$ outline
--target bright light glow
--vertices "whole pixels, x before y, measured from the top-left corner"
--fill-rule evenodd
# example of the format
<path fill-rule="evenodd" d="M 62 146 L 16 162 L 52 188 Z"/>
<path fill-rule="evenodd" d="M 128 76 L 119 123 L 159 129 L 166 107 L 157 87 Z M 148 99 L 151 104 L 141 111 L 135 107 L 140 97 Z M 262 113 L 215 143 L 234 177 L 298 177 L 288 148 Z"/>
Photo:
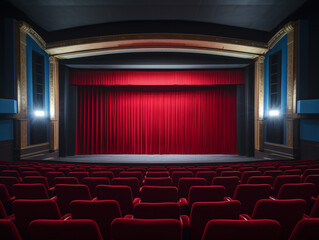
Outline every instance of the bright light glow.
<path fill-rule="evenodd" d="M 269 112 L 269 116 L 273 117 L 278 116 L 279 116 L 280 113 L 279 110 L 270 110 Z"/>
<path fill-rule="evenodd" d="M 45 114 L 44 111 L 40 110 L 36 110 L 34 113 L 35 116 L 38 117 L 44 117 Z"/>

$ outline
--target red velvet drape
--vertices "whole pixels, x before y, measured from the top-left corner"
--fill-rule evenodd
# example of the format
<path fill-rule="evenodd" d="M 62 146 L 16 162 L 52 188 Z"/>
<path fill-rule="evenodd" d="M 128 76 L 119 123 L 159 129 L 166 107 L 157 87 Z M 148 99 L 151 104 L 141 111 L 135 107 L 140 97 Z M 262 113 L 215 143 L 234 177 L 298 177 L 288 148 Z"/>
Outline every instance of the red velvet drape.
<path fill-rule="evenodd" d="M 236 85 L 213 85 L 211 86 L 78 86 L 77 115 L 77 131 L 76 154 L 237 154 L 236 113 Z"/>

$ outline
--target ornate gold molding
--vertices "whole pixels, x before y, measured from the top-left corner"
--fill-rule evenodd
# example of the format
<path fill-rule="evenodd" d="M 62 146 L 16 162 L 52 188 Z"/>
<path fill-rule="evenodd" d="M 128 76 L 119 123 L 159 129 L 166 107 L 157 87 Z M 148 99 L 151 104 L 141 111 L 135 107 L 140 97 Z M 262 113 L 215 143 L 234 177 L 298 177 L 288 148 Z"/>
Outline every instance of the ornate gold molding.
<path fill-rule="evenodd" d="M 261 151 L 259 150 L 263 150 L 264 144 L 263 118 L 264 112 L 264 60 L 264 56 L 261 56 L 255 59 L 255 149 Z"/>
<path fill-rule="evenodd" d="M 278 41 L 288 33 L 294 29 L 296 25 L 296 23 L 294 22 L 289 22 L 274 35 L 268 42 L 268 48 L 271 49 L 273 48 Z"/>
<path fill-rule="evenodd" d="M 23 21 L 20 21 L 19 24 L 20 32 L 21 30 L 24 34 L 28 34 L 43 50 L 46 50 L 46 43 L 43 39 L 30 25 Z"/>
<path fill-rule="evenodd" d="M 59 67 L 58 69 L 59 64 L 58 59 L 52 56 L 49 58 L 50 66 L 49 64 L 50 74 L 49 78 L 50 80 L 50 133 L 50 150 L 54 151 L 58 150 L 59 146 Z"/>

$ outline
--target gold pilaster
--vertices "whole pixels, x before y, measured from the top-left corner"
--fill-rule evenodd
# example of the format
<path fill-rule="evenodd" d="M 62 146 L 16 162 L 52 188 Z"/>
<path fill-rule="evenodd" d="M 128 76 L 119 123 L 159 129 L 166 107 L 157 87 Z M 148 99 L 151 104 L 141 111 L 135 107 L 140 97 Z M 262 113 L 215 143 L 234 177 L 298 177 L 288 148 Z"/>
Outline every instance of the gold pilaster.
<path fill-rule="evenodd" d="M 255 59 L 255 149 L 259 151 L 263 150 L 264 144 L 264 135 L 263 126 L 264 96 L 264 56 L 261 56 Z"/>
<path fill-rule="evenodd" d="M 25 29 L 21 26 L 19 22 L 15 22 L 15 75 L 17 86 L 17 107 L 18 107 L 16 116 L 17 120 L 16 127 L 16 149 L 19 150 L 27 146 L 27 118 L 28 120 L 27 111 L 27 83 L 26 60 L 26 34 Z"/>
<path fill-rule="evenodd" d="M 52 56 L 49 58 L 50 64 L 49 68 L 50 70 L 50 151 L 54 151 L 58 150 L 59 146 L 59 78 L 58 59 Z"/>

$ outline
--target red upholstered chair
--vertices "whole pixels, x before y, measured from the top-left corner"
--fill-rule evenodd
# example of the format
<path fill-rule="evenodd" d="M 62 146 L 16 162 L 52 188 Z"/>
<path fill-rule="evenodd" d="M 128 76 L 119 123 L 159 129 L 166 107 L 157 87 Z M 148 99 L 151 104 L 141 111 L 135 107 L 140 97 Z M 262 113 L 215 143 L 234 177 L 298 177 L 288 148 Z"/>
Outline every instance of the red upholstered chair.
<path fill-rule="evenodd" d="M 307 210 L 310 205 L 311 199 L 311 198 L 315 190 L 315 185 L 311 183 L 297 183 L 293 184 L 286 184 L 282 185 L 277 195 L 277 199 L 302 199 L 306 201 L 307 205 Z"/>
<path fill-rule="evenodd" d="M 207 184 L 211 184 L 212 180 L 216 175 L 216 172 L 214 171 L 200 171 L 196 173 L 196 177 L 201 178 L 205 178 L 207 182 Z"/>
<path fill-rule="evenodd" d="M 309 175 L 304 179 L 304 183 L 313 183 L 315 185 L 315 189 L 313 195 L 313 197 L 317 197 L 319 194 L 319 174 L 317 175 Z"/>
<path fill-rule="evenodd" d="M 117 185 L 119 186 L 111 185 L 98 185 L 95 190 L 96 196 L 97 196 L 97 200 L 116 200 L 119 204 L 122 216 L 124 216 L 128 214 L 132 214 L 132 209 L 136 202 L 140 201 L 139 200 L 138 198 L 133 200 L 131 188 L 129 186 L 125 186 Z"/>
<path fill-rule="evenodd" d="M 0 184 L 0 201 L 1 201 L 3 205 L 6 210 L 7 214 L 11 214 L 12 213 L 12 209 L 11 205 L 13 201 L 15 198 L 16 197 L 11 197 L 5 185 L 4 184 Z"/>
<path fill-rule="evenodd" d="M 48 182 L 46 177 L 40 176 L 27 176 L 23 178 L 23 183 L 28 184 L 36 183 L 41 184 L 43 184 L 47 191 L 49 188 Z"/>
<path fill-rule="evenodd" d="M 142 172 L 132 171 L 122 171 L 124 172 L 120 172 L 120 178 L 137 178 L 139 182 L 139 185 L 141 185 L 143 181 L 143 174 Z"/>
<path fill-rule="evenodd" d="M 247 180 L 252 176 L 261 176 L 262 174 L 262 172 L 260 171 L 244 171 L 242 174 L 240 182 L 243 184 L 245 184 L 249 181 Z"/>
<path fill-rule="evenodd" d="M 190 232 L 191 240 L 201 240 L 205 227 L 208 221 L 214 219 L 239 219 L 240 211 L 240 202 L 235 200 L 231 201 L 209 202 L 197 202 L 193 204 L 190 213 L 190 217 L 183 215 L 181 216 L 184 226 L 190 226 Z"/>
<path fill-rule="evenodd" d="M 70 212 L 69 204 L 74 200 L 91 200 L 91 195 L 89 189 L 86 185 L 78 184 L 57 184 L 55 187 L 55 191 L 57 198 L 57 202 L 60 210 L 62 214 L 65 214 Z"/>
<path fill-rule="evenodd" d="M 14 170 L 3 170 L 0 175 L 2 176 L 9 177 L 16 177 L 20 182 L 21 178 L 19 172 L 20 171 Z"/>
<path fill-rule="evenodd" d="M 15 214 L 14 216 L 14 220 L 22 238 L 25 239 L 29 239 L 28 226 L 31 221 L 38 219 L 60 219 L 61 215 L 57 204 L 54 200 L 48 199 L 43 200 L 17 200 L 13 202 L 13 209 Z"/>
<path fill-rule="evenodd" d="M 237 177 L 215 177 L 214 179 L 213 177 L 212 185 L 220 185 L 225 187 L 225 192 L 226 196 L 231 197 L 232 197 L 234 192 L 236 188 L 239 183 L 239 178 Z"/>
<path fill-rule="evenodd" d="M 303 173 L 302 178 L 302 182 L 305 180 L 308 175 L 319 175 L 319 168 L 308 168 L 310 169 L 306 169 Z"/>
<path fill-rule="evenodd" d="M 240 178 L 242 173 L 239 171 L 222 171 L 220 175 L 220 176 L 224 177 L 229 176 L 235 176 L 239 178 Z"/>
<path fill-rule="evenodd" d="M 21 240 L 21 238 L 19 233 L 14 223 L 11 221 L 4 219 L 0 219 L 0 239 L 9 240 Z"/>
<path fill-rule="evenodd" d="M 257 167 L 257 170 L 262 172 L 263 174 L 267 171 L 277 170 L 275 166 L 264 166 L 260 167 Z"/>
<path fill-rule="evenodd" d="M 283 171 L 283 172 L 287 170 L 293 169 L 293 166 L 291 166 L 285 165 L 287 166 L 278 166 L 278 169 Z"/>
<path fill-rule="evenodd" d="M 21 173 L 21 177 L 23 178 L 27 176 L 40 176 L 40 173 L 36 171 L 24 171 Z"/>
<path fill-rule="evenodd" d="M 129 168 L 125 171 L 134 171 L 141 172 L 143 174 L 143 178 L 146 174 L 146 171 L 147 167 L 133 167 Z"/>
<path fill-rule="evenodd" d="M 161 171 L 165 171 L 165 172 L 169 170 L 165 167 L 154 166 L 149 168 L 148 167 L 148 171 L 158 172 Z"/>
<path fill-rule="evenodd" d="M 170 167 L 169 170 L 169 176 L 173 177 L 172 176 L 173 172 L 178 171 L 186 171 L 186 168 L 184 167 Z"/>
<path fill-rule="evenodd" d="M 192 186 L 202 186 L 207 185 L 206 179 L 202 178 L 181 178 L 179 179 L 178 188 L 178 194 L 179 198 L 188 198 L 189 190 Z"/>
<path fill-rule="evenodd" d="M 241 203 L 241 213 L 251 215 L 258 200 L 263 199 L 268 199 L 270 195 L 271 191 L 271 186 L 268 184 L 240 184 L 242 185 L 238 185 L 234 193 L 233 199 L 235 200 L 239 200 Z"/>
<path fill-rule="evenodd" d="M 175 219 L 179 220 L 180 216 L 180 208 L 178 204 L 176 203 L 169 202 L 166 202 L 162 203 L 139 203 L 134 206 L 134 218 L 143 219 Z"/>
<path fill-rule="evenodd" d="M 116 218 L 122 217 L 121 214 L 119 205 L 117 201 L 113 200 L 101 200 L 97 201 L 79 200 L 75 200 L 71 202 L 70 207 L 72 219 L 89 219 L 93 220 L 98 224 L 103 240 L 112 240 L 111 235 L 111 225 L 112 221 Z"/>
<path fill-rule="evenodd" d="M 240 167 L 239 166 L 238 171 L 242 172 L 247 171 L 251 171 L 255 170 L 255 167 L 249 166 L 251 167 Z"/>
<path fill-rule="evenodd" d="M 295 227 L 289 239 L 290 240 L 310 240 L 319 239 L 319 219 L 303 219 L 299 221 Z"/>
<path fill-rule="evenodd" d="M 311 210 L 310 215 L 311 218 L 319 218 L 319 197 L 317 197 L 315 202 Z"/>
<path fill-rule="evenodd" d="M 108 185 L 110 184 L 110 180 L 108 178 L 96 177 L 87 177 L 82 180 L 83 184 L 88 186 L 89 190 L 90 190 L 91 196 L 95 197 L 96 196 L 95 191 L 96 186 L 101 185 Z"/>
<path fill-rule="evenodd" d="M 166 177 L 154 178 L 146 177 L 144 181 L 144 186 L 171 186 L 172 184 L 172 179 L 170 177 Z"/>
<path fill-rule="evenodd" d="M 155 240 L 182 240 L 182 226 L 180 221 L 175 219 L 140 219 L 120 218 L 116 218 L 112 223 L 112 232 L 113 240 L 125 240 L 129 239 L 148 240 L 150 239 Z"/>
<path fill-rule="evenodd" d="M 61 167 L 62 168 L 58 168 L 57 171 L 59 172 L 63 172 L 65 176 L 70 172 L 71 172 L 71 168 Z"/>
<path fill-rule="evenodd" d="M 146 171 L 146 177 L 154 178 L 165 177 L 169 177 L 169 172 L 167 171 L 162 171 L 156 172 L 152 171 L 148 171 L 147 173 Z"/>
<path fill-rule="evenodd" d="M 77 178 L 75 177 L 57 177 L 54 179 L 54 183 L 56 183 L 53 185 L 62 184 L 79 184 L 79 182 Z"/>
<path fill-rule="evenodd" d="M 290 169 L 286 170 L 282 173 L 285 175 L 301 175 L 302 173 L 303 172 L 299 169 Z"/>
<path fill-rule="evenodd" d="M 120 173 L 121 172 L 126 170 L 123 168 L 109 168 L 108 170 L 112 172 L 114 175 L 114 177 L 119 177 Z"/>
<path fill-rule="evenodd" d="M 190 171 L 174 171 L 172 174 L 172 185 L 174 186 L 178 186 L 179 179 L 182 178 L 189 177 L 193 177 L 193 173 Z"/>
<path fill-rule="evenodd" d="M 47 172 L 45 175 L 48 181 L 49 186 L 52 187 L 56 184 L 55 182 L 55 178 L 58 177 L 65 177 L 64 173 L 62 172 Z"/>
<path fill-rule="evenodd" d="M 203 236 L 202 240 L 232 240 L 236 239 L 253 240 L 277 240 L 280 234 L 281 225 L 277 221 L 265 219 L 263 220 L 252 220 L 248 221 L 236 220 L 212 220 L 207 223 Z"/>
<path fill-rule="evenodd" d="M 124 178 L 124 177 L 122 178 L 114 178 L 111 180 L 111 184 L 114 185 L 118 185 L 129 186 L 131 189 L 133 198 L 135 198 L 139 196 L 139 191 L 140 187 L 138 178 L 134 177 L 130 177 Z"/>
<path fill-rule="evenodd" d="M 5 208 L 0 200 L 0 219 L 6 219 L 8 216 L 6 212 Z"/>
<path fill-rule="evenodd" d="M 273 184 L 273 188 L 276 195 L 278 193 L 282 185 L 289 183 L 300 183 L 301 181 L 301 177 L 298 175 L 281 175 L 276 177 Z"/>
<path fill-rule="evenodd" d="M 142 202 L 177 202 L 178 200 L 178 192 L 177 188 L 172 186 L 170 187 L 150 186 L 143 186 L 140 191 L 140 197 Z"/>
<path fill-rule="evenodd" d="M 110 180 L 114 178 L 114 175 L 112 171 L 98 171 L 94 172 L 91 172 L 90 176 L 93 177 L 102 177 L 110 179 Z"/>
<path fill-rule="evenodd" d="M 48 199 L 49 197 L 47 190 L 43 184 L 40 184 L 37 183 L 33 184 L 17 184 L 13 185 L 13 189 L 14 195 L 16 198 L 17 199 Z"/>
<path fill-rule="evenodd" d="M 54 168 L 44 167 L 41 168 L 37 170 L 40 172 L 41 176 L 46 176 L 46 173 L 49 172 L 53 172 L 56 170 Z"/>
<path fill-rule="evenodd" d="M 68 221 L 60 220 L 35 220 L 30 223 L 29 227 L 30 235 L 32 240 L 74 240 L 103 240 L 97 224 L 95 221 L 88 219 L 79 219 L 75 220 L 66 220 Z"/>
<path fill-rule="evenodd" d="M 287 240 L 289 237 L 293 229 L 297 222 L 301 220 L 306 209 L 306 203 L 303 199 L 285 200 L 281 200 L 263 199 L 258 201 L 252 214 L 251 219 L 272 219 L 278 221 L 281 225 L 281 231 L 280 240 Z"/>
<path fill-rule="evenodd" d="M 248 180 L 247 184 L 269 184 L 271 187 L 273 184 L 273 177 L 269 176 L 251 176 Z"/>
<path fill-rule="evenodd" d="M 217 176 L 221 176 L 221 173 L 224 171 L 233 171 L 233 168 L 231 167 L 220 167 L 216 168 L 216 174 Z"/>
<path fill-rule="evenodd" d="M 264 176 L 269 176 L 273 177 L 274 180 L 277 176 L 283 175 L 283 172 L 280 170 L 268 170 L 264 172 L 263 175 Z"/>
<path fill-rule="evenodd" d="M 82 181 L 84 178 L 89 176 L 89 173 L 87 172 L 70 172 L 66 175 L 69 177 L 76 177 L 78 179 L 79 183 L 83 184 L 82 183 Z"/>

